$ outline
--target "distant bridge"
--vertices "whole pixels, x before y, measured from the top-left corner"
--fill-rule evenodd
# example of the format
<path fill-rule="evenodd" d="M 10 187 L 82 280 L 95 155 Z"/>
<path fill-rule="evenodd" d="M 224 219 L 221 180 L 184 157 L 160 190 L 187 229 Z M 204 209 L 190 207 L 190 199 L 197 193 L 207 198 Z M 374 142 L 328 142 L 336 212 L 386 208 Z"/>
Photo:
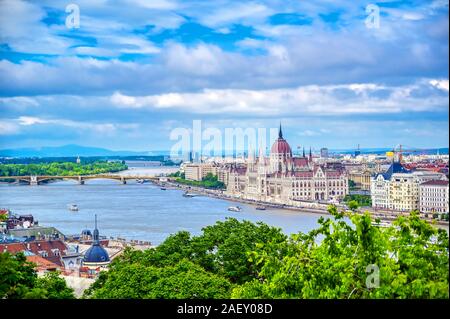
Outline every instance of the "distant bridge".
<path fill-rule="evenodd" d="M 61 179 L 62 180 L 73 180 L 77 182 L 82 186 L 87 180 L 100 179 L 106 179 L 117 180 L 123 184 L 127 184 L 127 180 L 146 180 L 154 182 L 164 180 L 169 180 L 168 177 L 136 175 L 124 175 L 102 174 L 96 175 L 87 175 L 65 176 L 56 176 L 46 175 L 38 176 L 34 175 L 28 176 L 0 176 L 0 181 L 5 180 L 9 180 L 13 179 L 18 182 L 20 181 L 28 183 L 31 185 L 37 185 L 44 181 Z"/>

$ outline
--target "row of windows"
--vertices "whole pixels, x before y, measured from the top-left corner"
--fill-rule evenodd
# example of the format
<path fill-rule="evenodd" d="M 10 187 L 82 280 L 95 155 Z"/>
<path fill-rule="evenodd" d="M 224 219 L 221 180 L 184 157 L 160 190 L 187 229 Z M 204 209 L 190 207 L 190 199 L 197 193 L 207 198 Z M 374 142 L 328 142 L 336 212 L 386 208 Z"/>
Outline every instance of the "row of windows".
<path fill-rule="evenodd" d="M 292 187 L 311 187 L 312 183 L 310 182 L 301 182 L 296 181 L 298 182 L 292 182 Z M 345 182 L 343 181 L 329 181 L 328 184 L 328 186 L 332 187 L 333 185 L 334 187 L 339 186 L 343 187 L 345 186 Z M 316 187 L 326 187 L 327 182 L 315 182 L 314 185 Z"/>

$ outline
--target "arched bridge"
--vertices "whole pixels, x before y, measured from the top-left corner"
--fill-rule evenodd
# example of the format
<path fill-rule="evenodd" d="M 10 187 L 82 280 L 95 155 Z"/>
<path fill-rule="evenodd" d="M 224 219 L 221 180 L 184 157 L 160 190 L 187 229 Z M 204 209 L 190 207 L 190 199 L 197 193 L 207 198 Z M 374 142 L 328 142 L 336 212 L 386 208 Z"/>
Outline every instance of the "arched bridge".
<path fill-rule="evenodd" d="M 49 175 L 35 176 L 0 176 L 0 181 L 8 180 L 12 180 L 26 182 L 32 185 L 37 185 L 42 182 L 50 180 L 55 180 L 59 179 L 66 180 L 73 180 L 78 182 L 78 184 L 84 184 L 86 180 L 101 179 L 106 179 L 117 180 L 123 184 L 127 184 L 127 180 L 146 180 L 155 182 L 158 181 L 166 180 L 170 179 L 166 177 L 154 176 L 132 175 L 125 175 L 103 174 L 99 174 L 97 175 L 87 175 L 65 176 L 53 176 Z"/>

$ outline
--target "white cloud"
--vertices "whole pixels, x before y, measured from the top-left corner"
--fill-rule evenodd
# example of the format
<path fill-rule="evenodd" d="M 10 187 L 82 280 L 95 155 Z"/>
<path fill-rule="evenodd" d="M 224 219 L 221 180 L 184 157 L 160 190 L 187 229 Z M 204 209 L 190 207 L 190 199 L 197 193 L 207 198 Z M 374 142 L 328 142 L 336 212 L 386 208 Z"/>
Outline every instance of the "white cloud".
<path fill-rule="evenodd" d="M 207 114 L 226 114 L 230 115 L 248 114 L 257 114 L 262 116 L 273 115 L 283 116 L 287 114 L 298 115 L 316 115 L 369 114 L 381 114 L 398 113 L 408 111 L 412 112 L 445 110 L 448 97 L 436 96 L 431 94 L 426 97 L 413 97 L 412 91 L 427 89 L 422 83 L 412 85 L 393 87 L 381 86 L 370 83 L 359 83 L 357 84 L 320 86 L 312 85 L 289 89 L 258 90 L 206 89 L 196 93 L 173 93 L 143 96 L 131 96 L 116 92 L 111 97 L 111 102 L 118 107 L 124 108 L 175 109 L 190 113 Z M 377 94 L 386 94 L 387 91 L 388 97 L 378 97 Z"/>
<path fill-rule="evenodd" d="M 70 128 L 95 131 L 99 133 L 106 134 L 111 134 L 119 130 L 135 130 L 139 128 L 139 125 L 135 123 L 100 123 L 81 121 L 76 121 L 68 119 L 60 119 L 48 118 L 50 119 L 28 116 L 22 116 L 8 123 L 14 126 L 13 123 L 17 123 L 22 126 L 47 125 L 53 125 L 66 127 Z"/>
<path fill-rule="evenodd" d="M 0 135 L 10 135 L 18 133 L 20 130 L 20 128 L 15 124 L 8 121 L 6 121 L 0 120 Z"/>
<path fill-rule="evenodd" d="M 256 21 L 262 21 L 267 17 L 271 15 L 274 11 L 265 5 L 260 3 L 252 2 L 239 2 L 235 3 L 229 3 L 223 6 L 213 6 L 213 9 L 205 14 L 202 9 L 197 12 L 197 17 L 202 24 L 214 28 L 218 28 L 235 23 L 242 23 L 247 25 Z"/>
<path fill-rule="evenodd" d="M 442 80 L 436 80 L 434 79 L 429 81 L 429 83 L 433 86 L 444 91 L 449 92 L 449 81 L 448 79 Z"/>

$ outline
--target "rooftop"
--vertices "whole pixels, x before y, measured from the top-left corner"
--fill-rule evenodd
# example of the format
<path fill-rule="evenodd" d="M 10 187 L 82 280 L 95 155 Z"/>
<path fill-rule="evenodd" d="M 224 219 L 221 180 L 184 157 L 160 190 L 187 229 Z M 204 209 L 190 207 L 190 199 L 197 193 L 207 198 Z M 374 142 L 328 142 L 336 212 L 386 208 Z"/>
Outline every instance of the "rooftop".
<path fill-rule="evenodd" d="M 431 181 L 427 181 L 421 184 L 422 185 L 439 186 L 448 186 L 449 184 L 450 183 L 446 180 L 429 180 Z"/>

